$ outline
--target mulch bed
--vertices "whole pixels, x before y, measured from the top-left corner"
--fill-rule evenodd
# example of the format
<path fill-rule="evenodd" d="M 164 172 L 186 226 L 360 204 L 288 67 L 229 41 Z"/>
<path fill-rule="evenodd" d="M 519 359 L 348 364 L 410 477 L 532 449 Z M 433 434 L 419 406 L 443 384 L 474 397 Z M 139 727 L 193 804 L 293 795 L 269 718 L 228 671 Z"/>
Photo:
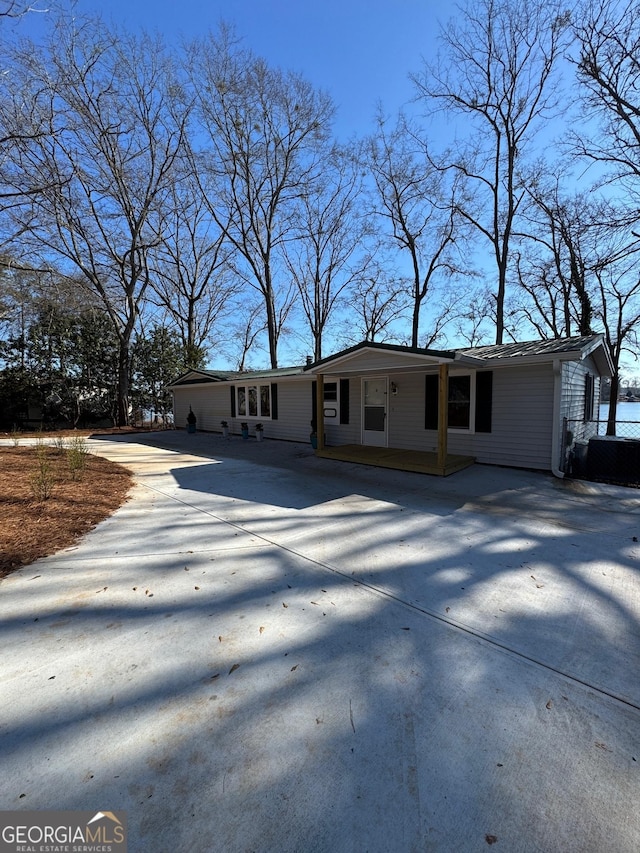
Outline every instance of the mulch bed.
<path fill-rule="evenodd" d="M 70 546 L 97 524 L 109 516 L 124 502 L 133 483 L 133 475 L 122 466 L 87 452 L 85 459 L 85 469 L 75 473 L 70 469 L 67 451 L 58 447 L 15 447 L 0 447 L 0 578 L 5 577 L 13 571 L 38 559 Z M 43 498 L 43 491 L 51 491 L 49 497 Z M 45 458 L 43 475 L 43 453 Z"/>

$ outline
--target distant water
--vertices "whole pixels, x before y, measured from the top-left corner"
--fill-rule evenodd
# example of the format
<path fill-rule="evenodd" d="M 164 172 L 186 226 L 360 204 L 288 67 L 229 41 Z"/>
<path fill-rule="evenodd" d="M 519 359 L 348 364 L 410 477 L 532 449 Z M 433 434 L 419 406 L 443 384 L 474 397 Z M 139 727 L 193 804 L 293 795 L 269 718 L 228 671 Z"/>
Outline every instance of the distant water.
<path fill-rule="evenodd" d="M 616 415 L 616 434 L 619 436 L 636 438 L 640 439 L 640 402 L 622 403 L 618 403 Z M 599 434 L 605 434 L 609 411 L 609 403 L 600 404 L 599 415 L 600 421 L 599 430 Z"/>

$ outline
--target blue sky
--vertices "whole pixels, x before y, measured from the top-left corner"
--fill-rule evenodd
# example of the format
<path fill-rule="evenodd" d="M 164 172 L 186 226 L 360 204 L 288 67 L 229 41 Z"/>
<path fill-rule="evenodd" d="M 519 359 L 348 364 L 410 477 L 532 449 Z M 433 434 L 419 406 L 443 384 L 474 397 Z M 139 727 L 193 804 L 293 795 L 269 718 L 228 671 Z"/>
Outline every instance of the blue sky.
<path fill-rule="evenodd" d="M 201 35 L 224 20 L 235 24 L 237 32 L 255 52 L 263 56 L 272 64 L 301 73 L 316 86 L 329 91 L 337 106 L 336 133 L 343 140 L 355 134 L 362 135 L 371 130 L 376 104 L 379 99 L 387 112 L 393 113 L 414 95 L 409 73 L 420 69 L 423 57 L 434 56 L 439 17 L 445 20 L 456 7 L 427 0 L 326 0 L 317 3 L 306 0 L 107 0 L 77 0 L 77 12 L 101 13 L 104 18 L 134 29 L 140 27 L 160 31 L 169 41 Z M 37 34 L 45 16 L 32 14 L 20 24 L 23 32 Z M 49 7 L 55 6 L 55 0 L 50 0 Z"/>

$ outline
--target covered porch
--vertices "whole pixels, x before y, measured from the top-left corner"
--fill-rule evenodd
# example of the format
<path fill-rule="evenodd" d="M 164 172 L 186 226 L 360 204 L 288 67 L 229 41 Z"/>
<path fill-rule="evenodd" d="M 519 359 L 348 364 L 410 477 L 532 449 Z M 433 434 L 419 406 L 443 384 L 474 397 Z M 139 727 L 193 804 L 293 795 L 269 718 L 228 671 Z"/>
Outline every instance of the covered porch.
<path fill-rule="evenodd" d="M 475 463 L 475 457 L 452 454 L 448 454 L 442 461 L 436 452 L 397 449 L 386 447 L 377 447 L 351 444 L 332 447 L 324 447 L 316 451 L 316 456 L 325 458 L 399 470 L 442 476 L 447 476 L 469 467 Z"/>
<path fill-rule="evenodd" d="M 312 425 L 317 428 L 317 457 L 440 476 L 447 476 L 475 464 L 475 457 L 448 452 L 449 367 L 453 364 L 477 367 L 477 359 L 462 357 L 454 352 L 425 350 L 366 342 L 342 353 L 316 363 L 307 369 L 315 375 L 316 385 Z M 394 415 L 395 400 L 399 387 L 396 378 L 412 374 L 428 375 L 436 381 L 430 386 L 435 392 L 428 422 L 425 414 L 424 430 L 430 430 L 429 449 L 415 448 L 415 416 L 413 422 L 414 435 L 406 442 L 414 447 L 406 448 L 403 422 L 407 411 Z M 324 386 L 329 376 L 333 385 L 344 376 L 363 382 L 359 410 L 354 413 L 359 425 L 360 443 L 354 442 L 353 432 L 344 444 L 334 439 L 329 447 L 325 443 L 325 415 L 337 413 L 335 403 L 328 405 L 324 395 Z M 422 407 L 426 405 L 415 385 L 411 389 L 409 400 L 419 400 Z M 389 414 L 396 418 L 393 436 L 389 429 Z M 373 385 L 373 392 L 369 393 L 368 385 Z"/>

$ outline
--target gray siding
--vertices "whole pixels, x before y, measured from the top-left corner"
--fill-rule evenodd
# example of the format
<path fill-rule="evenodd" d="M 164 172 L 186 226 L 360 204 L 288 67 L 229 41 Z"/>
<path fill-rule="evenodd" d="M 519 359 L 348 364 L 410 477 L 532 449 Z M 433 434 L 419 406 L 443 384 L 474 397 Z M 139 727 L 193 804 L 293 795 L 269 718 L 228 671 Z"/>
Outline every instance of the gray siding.
<path fill-rule="evenodd" d="M 178 387 L 174 389 L 174 403 L 175 423 L 178 428 L 186 426 L 186 418 L 190 405 L 197 417 L 197 428 L 204 431 L 221 432 L 221 420 L 227 420 L 232 434 L 240 434 L 240 424 L 245 420 L 249 425 L 250 434 L 254 434 L 254 427 L 257 422 L 263 423 L 265 438 L 276 438 L 308 442 L 310 431 L 311 407 L 311 387 L 309 379 L 301 380 L 283 378 L 277 381 L 278 391 L 278 419 L 250 417 L 231 417 L 230 388 L 235 386 L 227 382 Z M 267 380 L 253 381 L 248 380 L 246 384 L 275 384 Z"/>
<path fill-rule="evenodd" d="M 448 452 L 475 456 L 478 462 L 548 470 L 551 466 L 551 453 L 553 397 L 553 373 L 551 365 L 513 369 L 494 369 L 493 374 L 492 433 L 456 432 L 450 431 L 448 437 Z M 393 375 L 399 389 L 396 397 L 390 397 L 389 420 L 389 445 L 400 448 L 437 451 L 437 431 L 424 429 L 424 374 Z"/>
<path fill-rule="evenodd" d="M 468 450 L 458 449 L 466 444 L 463 435 L 451 435 L 449 446 L 451 452 L 465 452 L 475 456 L 479 462 L 537 469 L 551 470 L 551 462 L 554 380 L 553 368 L 551 363 L 527 367 L 505 368 L 494 368 L 493 380 L 492 432 L 468 435 Z"/>
<path fill-rule="evenodd" d="M 492 433 L 449 432 L 448 452 L 474 456 L 478 462 L 546 470 L 551 469 L 551 459 L 554 377 L 552 363 L 538 365 L 493 367 Z M 393 381 L 397 384 L 398 394 L 389 396 L 387 425 L 389 447 L 434 451 L 437 447 L 437 432 L 424 429 L 425 372 L 393 373 Z M 227 419 L 233 433 L 239 433 L 241 420 L 249 421 L 251 435 L 257 418 L 230 418 L 230 383 L 177 387 L 174 392 L 176 426 L 184 427 L 190 404 L 198 419 L 198 429 L 220 432 L 220 420 Z M 278 420 L 262 419 L 265 437 L 308 442 L 312 407 L 311 376 L 278 379 Z M 353 375 L 350 379 L 350 424 L 331 423 L 324 426 L 328 445 L 361 443 L 361 379 Z M 577 411 L 579 391 L 584 395 L 584 374 L 590 365 L 565 361 L 563 365 L 563 402 L 567 411 Z M 341 378 L 337 375 L 325 378 L 329 381 Z M 371 359 L 367 358 L 367 366 L 371 367 Z"/>
<path fill-rule="evenodd" d="M 227 385 L 212 383 L 181 387 L 174 389 L 174 421 L 177 428 L 185 428 L 187 415 L 191 406 L 196 416 L 198 429 L 220 431 L 220 420 L 229 417 L 229 391 Z"/>
<path fill-rule="evenodd" d="M 598 407 L 600 396 L 600 378 L 595 365 L 590 358 L 580 362 L 565 362 L 562 366 L 562 391 L 560 409 L 560 418 L 567 418 L 567 428 L 572 434 L 572 440 L 586 440 L 597 434 L 597 425 L 594 421 L 584 422 L 586 379 L 587 373 L 592 375 L 594 382 L 594 419 L 598 420 Z"/>

